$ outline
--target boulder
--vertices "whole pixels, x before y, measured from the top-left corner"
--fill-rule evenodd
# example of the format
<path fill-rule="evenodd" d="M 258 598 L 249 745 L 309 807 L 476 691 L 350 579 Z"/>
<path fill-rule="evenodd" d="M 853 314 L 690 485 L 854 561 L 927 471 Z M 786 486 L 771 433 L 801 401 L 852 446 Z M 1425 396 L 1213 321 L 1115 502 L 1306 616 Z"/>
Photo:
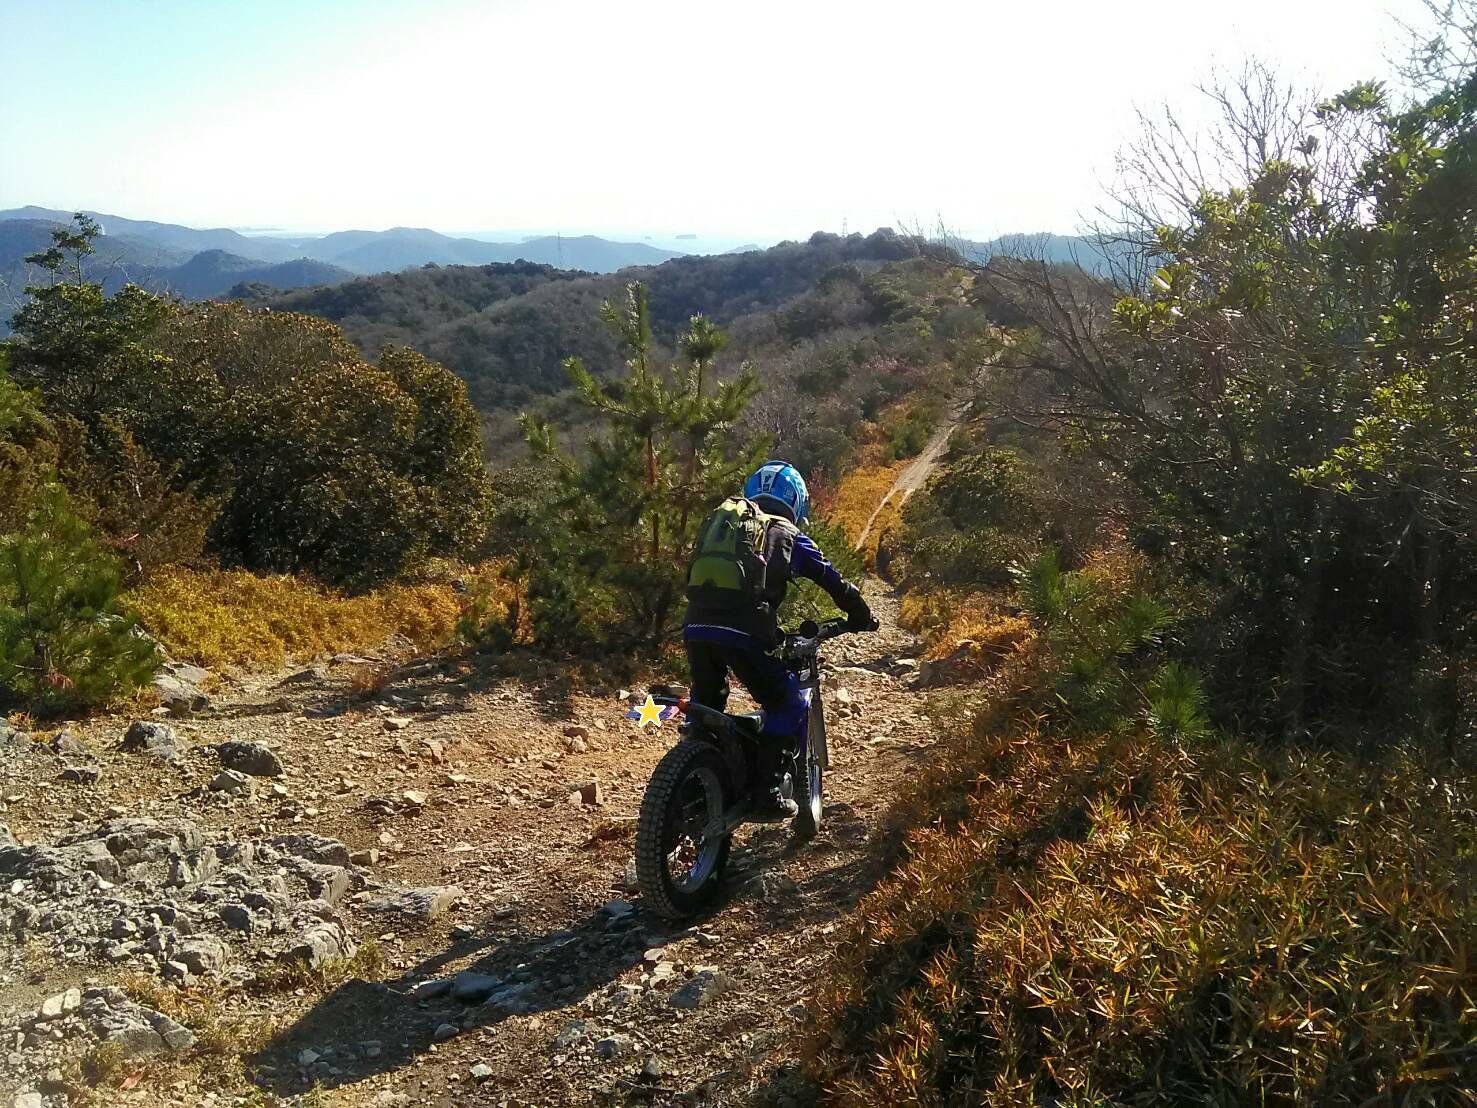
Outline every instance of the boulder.
<path fill-rule="evenodd" d="M 191 973 L 197 976 L 204 976 L 217 973 L 225 968 L 229 955 L 229 951 L 225 944 L 219 940 L 208 936 L 199 936 L 186 939 L 177 946 L 173 953 L 173 959 L 185 965 Z"/>
<path fill-rule="evenodd" d="M 74 1012 L 80 1007 L 82 999 L 81 991 L 76 988 L 71 988 L 46 998 L 42 1003 L 37 1015 L 38 1022 L 47 1022 L 61 1018 Z"/>
<path fill-rule="evenodd" d="M 173 727 L 161 722 L 140 720 L 132 723 L 125 734 L 120 746 L 124 751 L 147 753 L 169 764 L 178 764 L 183 758 L 179 748 L 177 735 Z"/>
<path fill-rule="evenodd" d="M 586 1020 L 576 1019 L 565 1025 L 553 1040 L 553 1047 L 557 1050 L 566 1050 L 573 1046 L 589 1034 L 589 1026 Z"/>
<path fill-rule="evenodd" d="M 90 747 L 82 740 L 70 731 L 65 729 L 60 731 L 50 739 L 47 745 L 52 753 L 61 757 L 91 758 L 93 753 Z"/>
<path fill-rule="evenodd" d="M 165 881 L 165 886 L 178 888 L 198 884 L 211 878 L 219 869 L 219 854 L 214 850 L 207 847 L 170 855 L 168 862 L 168 871 Z"/>
<path fill-rule="evenodd" d="M 637 1045 L 632 1035 L 621 1033 L 615 1033 L 600 1040 L 595 1043 L 595 1052 L 598 1057 L 606 1060 L 615 1059 L 632 1053 Z"/>
<path fill-rule="evenodd" d="M 211 780 L 209 787 L 212 791 L 221 792 L 228 795 L 250 797 L 255 796 L 255 785 L 253 779 L 245 774 L 231 769 L 224 769 Z"/>
<path fill-rule="evenodd" d="M 353 864 L 351 852 L 346 845 L 339 840 L 310 833 L 277 835 L 268 841 L 276 849 L 294 857 L 327 866 L 347 867 Z"/>
<path fill-rule="evenodd" d="M 568 801 L 571 805 L 587 807 L 598 806 L 603 803 L 603 791 L 597 779 L 589 781 L 573 783 L 570 787 L 571 791 L 568 795 Z"/>
<path fill-rule="evenodd" d="M 329 921 L 320 921 L 309 926 L 283 954 L 283 959 L 299 962 L 310 969 L 318 969 L 330 962 L 351 957 L 357 948 L 340 923 Z"/>
<path fill-rule="evenodd" d="M 256 742 L 231 740 L 218 744 L 216 749 L 223 767 L 255 777 L 278 777 L 283 775 L 284 767 L 278 755 L 267 745 Z"/>
<path fill-rule="evenodd" d="M 450 994 L 453 999 L 466 1004 L 480 1004 L 505 986 L 503 980 L 494 976 L 468 971 L 461 971 L 451 979 Z"/>
<path fill-rule="evenodd" d="M 193 1033 L 163 1014 L 132 1001 L 122 990 L 115 987 L 90 988 L 83 994 L 80 1011 L 95 1036 L 103 1042 L 118 1044 L 126 1057 L 142 1056 L 162 1053 L 179 1054 L 191 1048 L 196 1040 Z"/>
<path fill-rule="evenodd" d="M 255 918 L 247 906 L 238 902 L 233 902 L 221 906 L 218 912 L 218 916 L 223 926 L 249 934 L 255 929 Z"/>
<path fill-rule="evenodd" d="M 422 923 L 429 922 L 443 915 L 465 895 L 460 886 L 429 886 L 404 889 L 371 901 L 365 906 L 371 911 L 401 915 Z"/>
<path fill-rule="evenodd" d="M 705 968 L 699 970 L 692 978 L 674 992 L 668 1001 L 670 1007 L 681 1009 L 695 1009 L 705 1006 L 721 994 L 727 987 L 729 981 L 715 968 Z"/>
<path fill-rule="evenodd" d="M 795 881 L 786 874 L 772 870 L 764 870 L 748 882 L 748 891 L 767 901 L 773 901 L 795 897 L 799 894 L 799 887 Z"/>
<path fill-rule="evenodd" d="M 59 775 L 62 781 L 76 784 L 89 785 L 96 784 L 101 776 L 101 767 L 95 764 L 78 764 L 66 766 Z"/>
<path fill-rule="evenodd" d="M 182 717 L 206 710 L 210 705 L 209 699 L 199 686 L 208 676 L 207 672 L 197 667 L 172 663 L 167 665 L 155 678 L 152 686 L 162 706 L 173 715 Z"/>

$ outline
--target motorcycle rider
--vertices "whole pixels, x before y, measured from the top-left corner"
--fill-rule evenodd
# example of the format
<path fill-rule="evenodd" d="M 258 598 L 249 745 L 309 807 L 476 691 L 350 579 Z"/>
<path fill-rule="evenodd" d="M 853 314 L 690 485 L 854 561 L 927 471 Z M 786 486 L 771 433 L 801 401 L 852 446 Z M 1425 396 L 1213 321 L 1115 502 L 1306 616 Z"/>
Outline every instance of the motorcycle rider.
<path fill-rule="evenodd" d="M 809 497 L 804 479 L 795 467 L 783 461 L 768 461 L 746 480 L 742 497 L 725 501 L 703 524 L 694 551 L 684 623 L 684 638 L 692 676 L 691 699 L 704 706 L 723 712 L 729 695 L 728 674 L 731 670 L 764 710 L 761 772 L 767 779 L 756 792 L 761 809 L 756 817 L 780 820 L 795 816 L 799 806 L 783 792 L 784 769 L 796 743 L 807 710 L 796 675 L 771 651 L 782 640 L 777 617 L 791 578 L 802 577 L 817 583 L 847 616 L 849 630 L 877 630 L 877 623 L 859 589 L 845 580 L 801 527 L 809 518 Z"/>

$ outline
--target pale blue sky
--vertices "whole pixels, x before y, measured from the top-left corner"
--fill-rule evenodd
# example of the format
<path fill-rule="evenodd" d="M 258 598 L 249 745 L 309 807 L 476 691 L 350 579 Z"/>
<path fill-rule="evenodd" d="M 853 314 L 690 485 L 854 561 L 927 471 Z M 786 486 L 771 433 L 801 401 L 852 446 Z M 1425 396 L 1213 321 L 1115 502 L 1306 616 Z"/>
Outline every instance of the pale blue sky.
<path fill-rule="evenodd" d="M 0 0 L 0 209 L 30 203 L 201 225 L 265 225 L 311 230 L 408 224 L 446 230 L 509 229 L 775 237 L 941 219 L 964 234 L 1074 228 L 1095 203 L 1138 104 L 1191 103 L 1191 87 L 1215 65 L 1234 65 L 1251 52 L 1330 90 L 1383 71 L 1400 38 L 1393 15 L 1413 16 L 1418 0 L 1144 0 L 1130 5 L 1091 0 L 909 0 L 904 4 L 863 0 L 414 0 Z"/>

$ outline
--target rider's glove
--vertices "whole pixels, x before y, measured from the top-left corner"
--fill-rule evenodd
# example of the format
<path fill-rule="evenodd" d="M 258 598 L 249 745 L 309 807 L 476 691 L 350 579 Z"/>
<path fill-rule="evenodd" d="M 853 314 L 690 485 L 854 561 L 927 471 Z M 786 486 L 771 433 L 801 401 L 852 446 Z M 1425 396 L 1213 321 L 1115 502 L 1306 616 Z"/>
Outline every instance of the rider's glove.
<path fill-rule="evenodd" d="M 848 631 L 876 631 L 879 625 L 864 598 L 855 585 L 848 584 L 844 596 L 840 605 L 848 616 Z"/>

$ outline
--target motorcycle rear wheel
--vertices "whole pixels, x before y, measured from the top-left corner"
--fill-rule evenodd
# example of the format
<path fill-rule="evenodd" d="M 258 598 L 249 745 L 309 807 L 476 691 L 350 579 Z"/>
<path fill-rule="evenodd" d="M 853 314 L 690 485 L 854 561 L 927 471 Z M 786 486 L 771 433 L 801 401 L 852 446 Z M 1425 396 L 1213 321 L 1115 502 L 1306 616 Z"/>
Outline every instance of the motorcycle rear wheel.
<path fill-rule="evenodd" d="M 729 802 L 724 761 L 719 751 L 707 741 L 688 739 L 680 742 L 661 758 L 647 786 L 638 817 L 635 852 L 638 883 L 645 904 L 662 917 L 678 919 L 701 913 L 716 901 L 731 847 L 732 834 L 710 835 L 706 829 L 721 823 Z"/>

